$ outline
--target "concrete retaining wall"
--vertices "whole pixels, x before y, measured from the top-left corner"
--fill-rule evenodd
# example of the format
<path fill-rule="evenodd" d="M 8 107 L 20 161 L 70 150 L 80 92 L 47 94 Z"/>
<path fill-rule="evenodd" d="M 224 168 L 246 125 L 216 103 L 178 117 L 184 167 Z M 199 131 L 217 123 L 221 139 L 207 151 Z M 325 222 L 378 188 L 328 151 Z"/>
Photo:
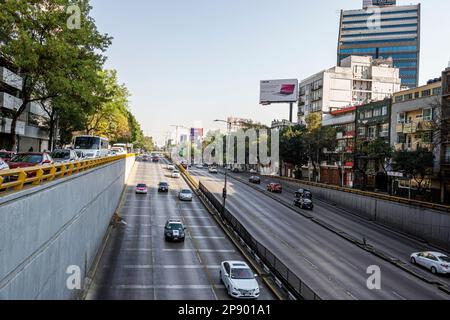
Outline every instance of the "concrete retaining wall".
<path fill-rule="evenodd" d="M 303 186 L 312 191 L 317 198 L 321 199 L 371 220 L 376 221 L 381 224 L 412 236 L 420 238 L 430 243 L 444 248 L 450 251 L 450 213 L 403 204 L 345 192 L 329 189 L 306 185 Z"/>
<path fill-rule="evenodd" d="M 119 161 L 79 174 L 6 196 L 0 197 L 0 299 L 74 299 L 79 292 L 67 289 L 66 281 L 69 276 L 66 272 L 68 267 L 73 265 L 80 267 L 82 281 L 91 266 L 101 244 L 112 216 L 117 208 L 127 178 L 135 161 L 135 157 L 129 157 Z"/>

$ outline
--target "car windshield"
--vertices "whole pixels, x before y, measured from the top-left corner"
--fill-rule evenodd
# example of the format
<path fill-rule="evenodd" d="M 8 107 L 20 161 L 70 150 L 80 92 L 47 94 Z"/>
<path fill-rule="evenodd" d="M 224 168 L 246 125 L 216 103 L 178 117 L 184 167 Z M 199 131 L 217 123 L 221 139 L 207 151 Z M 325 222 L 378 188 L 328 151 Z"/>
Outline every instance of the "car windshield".
<path fill-rule="evenodd" d="M 231 271 L 231 277 L 234 279 L 254 279 L 254 275 L 250 269 L 246 268 L 233 268 Z"/>
<path fill-rule="evenodd" d="M 446 262 L 450 263 L 450 258 L 446 256 L 440 256 L 439 259 L 445 262 Z"/>
<path fill-rule="evenodd" d="M 42 155 L 23 154 L 20 154 L 13 157 L 11 162 L 15 162 L 16 163 L 20 162 L 31 163 L 40 163 L 42 160 Z"/>
<path fill-rule="evenodd" d="M 144 188 L 147 186 L 144 184 L 138 184 L 137 187 L 140 188 Z"/>
<path fill-rule="evenodd" d="M 184 194 L 191 194 L 191 191 L 189 190 L 182 190 L 181 193 Z"/>
<path fill-rule="evenodd" d="M 95 137 L 77 137 L 75 141 L 75 149 L 90 150 L 88 149 L 98 150 L 100 147 L 100 139 Z"/>
<path fill-rule="evenodd" d="M 167 229 L 172 230 L 181 230 L 183 229 L 183 225 L 179 223 L 172 223 L 168 225 L 167 228 Z"/>
<path fill-rule="evenodd" d="M 163 182 L 164 183 L 160 183 L 159 186 L 164 187 L 164 186 L 168 186 L 168 184 Z"/>
<path fill-rule="evenodd" d="M 70 152 L 66 151 L 56 151 L 51 154 L 51 155 L 53 159 L 62 159 L 66 160 L 70 159 Z"/>
<path fill-rule="evenodd" d="M 9 158 L 10 156 L 10 154 L 6 152 L 0 152 L 0 158 Z"/>

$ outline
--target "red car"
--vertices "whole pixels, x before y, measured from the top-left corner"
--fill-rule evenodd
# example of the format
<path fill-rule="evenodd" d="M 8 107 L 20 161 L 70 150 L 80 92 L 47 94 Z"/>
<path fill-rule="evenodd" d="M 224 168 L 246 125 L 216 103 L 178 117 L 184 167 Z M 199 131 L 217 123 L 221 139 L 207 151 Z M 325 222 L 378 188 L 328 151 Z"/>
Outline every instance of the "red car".
<path fill-rule="evenodd" d="M 23 168 L 44 165 L 49 164 L 53 164 L 53 161 L 50 155 L 46 153 L 34 153 L 30 152 L 28 153 L 19 153 L 14 156 L 11 160 L 7 162 L 10 168 L 10 169 Z"/>
<path fill-rule="evenodd" d="M 274 193 L 282 193 L 282 185 L 279 183 L 271 183 L 267 185 L 267 191 Z"/>
<path fill-rule="evenodd" d="M 2 159 L 6 162 L 10 161 L 15 154 L 15 153 L 11 151 L 1 150 L 0 151 L 0 158 Z"/>

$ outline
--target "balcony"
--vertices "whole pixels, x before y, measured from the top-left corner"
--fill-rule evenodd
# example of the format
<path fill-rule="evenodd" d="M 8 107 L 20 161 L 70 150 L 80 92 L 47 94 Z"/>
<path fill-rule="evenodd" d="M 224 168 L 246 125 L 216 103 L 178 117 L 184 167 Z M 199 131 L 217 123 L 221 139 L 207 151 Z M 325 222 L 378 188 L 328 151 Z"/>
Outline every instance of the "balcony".
<path fill-rule="evenodd" d="M 396 133 L 403 133 L 404 125 L 403 123 L 398 123 L 396 126 Z"/>
<path fill-rule="evenodd" d="M 3 92 L 1 93 L 0 94 L 0 107 L 7 108 L 5 109 L 15 110 L 19 109 L 22 103 L 22 100 L 11 95 Z"/>
<path fill-rule="evenodd" d="M 422 121 L 419 123 L 418 130 L 423 131 L 432 131 L 434 127 L 434 125 L 433 121 Z"/>
<path fill-rule="evenodd" d="M 413 122 L 412 123 L 404 124 L 403 131 L 404 134 L 412 134 L 416 133 L 418 128 L 418 124 Z"/>
<path fill-rule="evenodd" d="M 395 151 L 401 151 L 405 150 L 405 144 L 403 143 L 396 143 L 394 146 Z"/>
<path fill-rule="evenodd" d="M 12 87 L 19 90 L 22 90 L 22 85 L 23 81 L 22 78 L 9 70 L 3 67 L 0 67 L 0 82 L 3 82 Z"/>
<path fill-rule="evenodd" d="M 3 118 L 0 123 L 0 132 L 7 133 L 9 134 L 11 132 L 11 128 L 12 120 L 13 119 Z M 16 134 L 21 135 L 25 135 L 25 131 L 26 123 L 22 121 L 17 121 L 16 124 Z"/>

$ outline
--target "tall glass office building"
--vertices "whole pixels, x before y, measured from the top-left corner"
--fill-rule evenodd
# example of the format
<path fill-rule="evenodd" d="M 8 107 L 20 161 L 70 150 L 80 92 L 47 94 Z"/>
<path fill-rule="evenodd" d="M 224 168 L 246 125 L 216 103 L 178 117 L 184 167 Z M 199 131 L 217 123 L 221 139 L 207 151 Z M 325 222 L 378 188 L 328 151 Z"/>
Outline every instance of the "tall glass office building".
<path fill-rule="evenodd" d="M 387 58 L 392 57 L 395 67 L 399 68 L 403 86 L 407 86 L 413 88 L 418 86 L 419 78 L 420 44 L 420 11 L 421 9 L 420 4 L 416 5 L 396 6 L 394 0 L 365 0 L 363 4 L 364 9 L 356 10 L 341 10 L 340 28 L 338 46 L 338 65 L 345 58 L 351 55 L 360 55 L 371 56 L 374 58 Z"/>

